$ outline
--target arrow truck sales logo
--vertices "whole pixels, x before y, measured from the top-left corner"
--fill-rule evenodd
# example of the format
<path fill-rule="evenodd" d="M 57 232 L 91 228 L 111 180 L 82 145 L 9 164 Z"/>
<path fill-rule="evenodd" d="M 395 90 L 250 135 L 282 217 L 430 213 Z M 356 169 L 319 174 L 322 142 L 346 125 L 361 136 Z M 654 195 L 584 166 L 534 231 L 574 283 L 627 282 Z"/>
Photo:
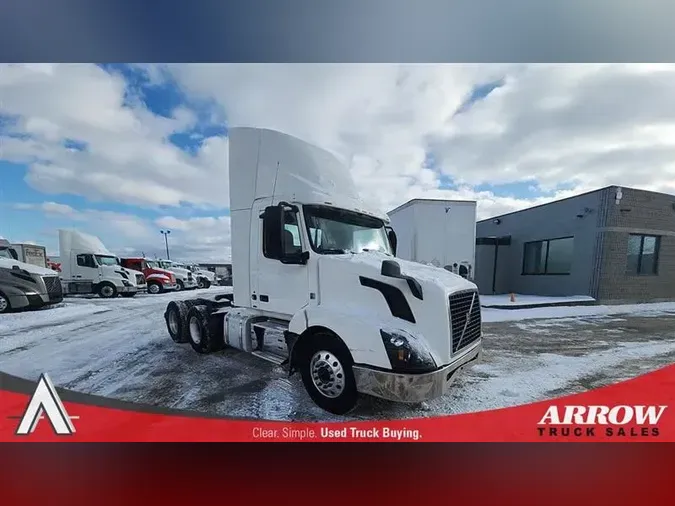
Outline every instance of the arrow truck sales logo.
<path fill-rule="evenodd" d="M 39 380 L 36 388 L 21 419 L 16 431 L 16 435 L 26 436 L 34 432 L 40 420 L 44 419 L 45 415 L 49 420 L 53 430 L 58 435 L 72 435 L 76 432 L 72 420 L 80 418 L 75 416 L 69 416 L 48 375 L 42 374 Z"/>
<path fill-rule="evenodd" d="M 605 436 L 610 437 L 659 437 L 658 423 L 668 406 L 622 405 L 613 406 L 597 405 L 568 405 L 562 407 L 550 406 L 538 423 L 537 429 L 540 436 L 585 437 Z"/>

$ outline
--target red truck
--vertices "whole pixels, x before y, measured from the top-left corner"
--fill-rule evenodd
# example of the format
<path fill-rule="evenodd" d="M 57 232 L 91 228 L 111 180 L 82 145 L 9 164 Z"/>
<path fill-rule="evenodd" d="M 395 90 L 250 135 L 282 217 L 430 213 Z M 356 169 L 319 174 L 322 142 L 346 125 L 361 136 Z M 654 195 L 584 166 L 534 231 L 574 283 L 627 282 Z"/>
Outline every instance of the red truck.
<path fill-rule="evenodd" d="M 120 262 L 122 266 L 128 269 L 140 271 L 144 274 L 147 284 L 147 291 L 151 294 L 156 294 L 177 289 L 176 279 L 174 274 L 160 267 L 158 262 L 144 258 L 137 257 L 135 258 L 120 258 Z"/>

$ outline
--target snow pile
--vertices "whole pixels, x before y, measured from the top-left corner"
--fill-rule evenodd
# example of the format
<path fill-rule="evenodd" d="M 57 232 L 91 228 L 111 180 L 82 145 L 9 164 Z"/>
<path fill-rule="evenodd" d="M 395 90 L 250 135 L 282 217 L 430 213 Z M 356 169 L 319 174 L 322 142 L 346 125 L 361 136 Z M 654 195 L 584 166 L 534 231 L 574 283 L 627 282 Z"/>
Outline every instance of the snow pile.
<path fill-rule="evenodd" d="M 505 306 L 522 306 L 545 305 L 556 304 L 579 303 L 590 303 L 596 300 L 589 296 L 577 296 L 551 297 L 531 295 L 525 295 L 515 294 L 515 301 L 511 302 L 509 294 L 502 295 L 480 295 L 481 303 L 482 307 Z"/>
<path fill-rule="evenodd" d="M 544 353 L 537 356 L 535 360 L 525 360 L 521 357 L 501 360 L 498 364 L 481 363 L 472 367 L 471 373 L 472 377 L 477 373 L 485 378 L 472 378 L 466 388 L 458 388 L 450 395 L 429 403 L 431 408 L 430 416 L 449 413 L 474 412 L 528 403 L 551 397 L 550 392 L 568 390 L 569 385 L 583 378 L 603 373 L 608 369 L 617 367 L 629 361 L 638 361 L 653 357 L 675 353 L 675 342 L 648 341 L 644 342 L 616 343 L 615 348 L 579 356 L 566 356 Z"/>
<path fill-rule="evenodd" d="M 583 306 L 538 307 L 523 309 L 499 309 L 483 308 L 482 317 L 484 323 L 525 320 L 532 319 L 574 318 L 583 317 L 628 314 L 635 316 L 657 316 L 669 313 L 675 313 L 675 302 L 632 304 L 607 306 L 603 305 Z"/>

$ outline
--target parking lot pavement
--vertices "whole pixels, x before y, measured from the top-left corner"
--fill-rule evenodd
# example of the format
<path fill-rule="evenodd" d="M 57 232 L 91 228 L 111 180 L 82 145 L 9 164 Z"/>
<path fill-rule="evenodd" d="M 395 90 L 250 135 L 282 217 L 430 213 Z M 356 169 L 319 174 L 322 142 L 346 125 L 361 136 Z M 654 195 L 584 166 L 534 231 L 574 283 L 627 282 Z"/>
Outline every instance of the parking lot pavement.
<path fill-rule="evenodd" d="M 69 299 L 61 306 L 47 310 L 9 315 L 0 320 L 0 371 L 35 380 L 44 372 L 48 372 L 56 385 L 78 391 L 136 402 L 205 412 L 218 415 L 285 420 L 338 420 L 314 405 L 305 392 L 299 377 L 288 378 L 282 369 L 244 353 L 229 349 L 207 356 L 196 354 L 189 345 L 176 345 L 167 334 L 162 313 L 169 300 L 222 293 L 225 289 L 213 288 L 209 290 L 157 295 L 140 295 L 133 299 Z M 482 361 L 464 372 L 447 396 L 421 405 L 402 405 L 365 397 L 349 417 L 354 419 L 405 418 L 476 411 L 525 403 L 610 384 L 675 362 L 675 313 L 662 312 L 638 316 L 620 315 L 497 322 L 484 324 L 485 351 Z"/>

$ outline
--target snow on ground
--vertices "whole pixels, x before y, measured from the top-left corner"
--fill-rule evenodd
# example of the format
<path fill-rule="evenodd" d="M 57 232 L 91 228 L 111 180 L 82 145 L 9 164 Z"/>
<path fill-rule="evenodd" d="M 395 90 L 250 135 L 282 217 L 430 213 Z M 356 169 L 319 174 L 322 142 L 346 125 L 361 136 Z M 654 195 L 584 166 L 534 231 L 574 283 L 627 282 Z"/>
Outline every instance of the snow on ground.
<path fill-rule="evenodd" d="M 201 411 L 219 415 L 286 420 L 338 420 L 314 405 L 307 395 L 298 376 L 289 377 L 284 370 L 248 354 L 229 349 L 206 356 L 195 353 L 189 345 L 176 345 L 168 336 L 163 317 L 167 301 L 217 294 L 232 290 L 228 287 L 216 287 L 206 290 L 156 295 L 143 294 L 131 299 L 68 298 L 63 304 L 49 309 L 0 316 L 0 371 L 35 380 L 44 372 L 48 373 L 57 386 L 134 402 Z M 524 403 L 580 391 L 629 378 L 675 362 L 675 303 L 637 305 L 556 307 L 506 310 L 484 309 L 484 355 L 480 363 L 467 369 L 445 397 L 420 405 L 402 405 L 366 397 L 348 418 L 357 419 L 418 417 L 481 410 Z"/>
<path fill-rule="evenodd" d="M 652 315 L 656 316 L 675 313 L 675 302 L 665 302 L 661 303 L 614 305 L 568 306 L 540 307 L 514 310 L 510 309 L 483 308 L 482 312 L 483 322 L 494 322 L 517 321 L 531 319 L 562 318 L 569 317 L 575 318 L 582 317 L 627 314 L 647 316 Z"/>
<path fill-rule="evenodd" d="M 579 303 L 589 303 L 596 300 L 589 296 L 575 296 L 553 297 L 515 294 L 515 301 L 511 302 L 509 293 L 501 295 L 480 295 L 481 306 L 485 307 L 504 306 L 512 306 L 514 307 L 532 305 L 566 304 Z"/>

